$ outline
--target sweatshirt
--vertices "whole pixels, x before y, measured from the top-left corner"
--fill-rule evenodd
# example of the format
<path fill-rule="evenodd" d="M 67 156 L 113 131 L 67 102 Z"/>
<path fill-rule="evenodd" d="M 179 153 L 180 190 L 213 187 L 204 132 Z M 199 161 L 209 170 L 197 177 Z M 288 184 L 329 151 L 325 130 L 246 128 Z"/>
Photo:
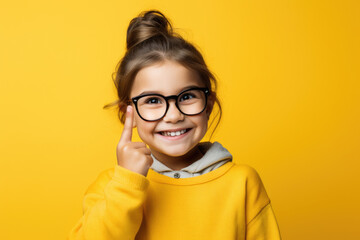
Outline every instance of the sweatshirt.
<path fill-rule="evenodd" d="M 246 165 L 228 161 L 219 167 L 211 171 L 194 177 L 182 178 L 173 178 L 160 173 L 150 168 L 146 177 L 117 165 L 115 167 L 102 172 L 97 179 L 86 191 L 83 203 L 83 215 L 71 231 L 68 240 L 105 240 L 109 239 L 134 240 L 163 240 L 167 239 L 178 240 L 212 240 L 261 240 L 265 239 L 274 240 L 281 239 L 277 222 L 270 201 L 263 184 L 256 170 Z"/>

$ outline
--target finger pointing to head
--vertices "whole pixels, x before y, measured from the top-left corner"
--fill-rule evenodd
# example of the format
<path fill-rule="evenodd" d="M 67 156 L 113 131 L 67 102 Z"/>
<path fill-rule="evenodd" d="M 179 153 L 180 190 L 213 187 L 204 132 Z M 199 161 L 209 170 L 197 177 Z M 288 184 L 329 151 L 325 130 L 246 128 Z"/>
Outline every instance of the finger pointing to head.
<path fill-rule="evenodd" d="M 123 130 L 121 137 L 120 142 L 124 143 L 131 142 L 132 140 L 133 121 L 134 115 L 132 106 L 128 105 L 126 111 L 126 117 Z"/>

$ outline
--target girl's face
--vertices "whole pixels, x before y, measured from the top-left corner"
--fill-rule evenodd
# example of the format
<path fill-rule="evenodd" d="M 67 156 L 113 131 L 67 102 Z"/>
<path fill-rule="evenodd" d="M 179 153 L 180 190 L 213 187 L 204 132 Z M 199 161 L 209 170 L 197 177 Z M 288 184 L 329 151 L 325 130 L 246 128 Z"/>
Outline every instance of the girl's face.
<path fill-rule="evenodd" d="M 165 116 L 159 120 L 151 122 L 145 121 L 139 117 L 136 110 L 134 114 L 134 126 L 136 126 L 140 137 L 149 147 L 156 158 L 162 162 L 169 161 L 169 159 L 191 154 L 192 151 L 204 136 L 207 130 L 208 118 L 212 109 L 213 101 L 209 96 L 207 107 L 202 113 L 192 116 L 188 116 L 181 113 L 177 108 L 173 99 L 169 100 L 169 107 Z M 130 98 L 146 93 L 157 93 L 164 96 L 177 95 L 182 91 L 191 87 L 205 87 L 200 78 L 195 72 L 189 70 L 177 62 L 171 61 L 165 61 L 144 68 L 139 71 L 134 80 L 130 95 Z M 164 136 L 160 132 L 174 132 L 186 129 L 190 129 L 179 136 Z"/>

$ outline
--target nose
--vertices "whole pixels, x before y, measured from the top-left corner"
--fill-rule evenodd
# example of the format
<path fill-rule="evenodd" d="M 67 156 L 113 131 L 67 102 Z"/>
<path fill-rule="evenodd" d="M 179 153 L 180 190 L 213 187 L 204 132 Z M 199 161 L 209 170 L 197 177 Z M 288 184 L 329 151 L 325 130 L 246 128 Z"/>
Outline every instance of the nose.
<path fill-rule="evenodd" d="M 176 101 L 173 100 L 169 101 L 169 106 L 168 110 L 163 119 L 166 122 L 175 123 L 179 121 L 183 121 L 185 116 L 179 110 L 176 106 L 175 102 Z"/>

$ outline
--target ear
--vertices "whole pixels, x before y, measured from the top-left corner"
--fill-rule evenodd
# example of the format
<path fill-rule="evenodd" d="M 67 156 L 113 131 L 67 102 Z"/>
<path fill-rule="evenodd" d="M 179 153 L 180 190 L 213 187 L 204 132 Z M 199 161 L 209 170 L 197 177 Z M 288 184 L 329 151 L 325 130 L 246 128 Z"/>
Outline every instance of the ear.
<path fill-rule="evenodd" d="M 215 101 L 215 93 L 211 93 L 208 98 L 206 110 L 207 118 L 209 119 L 211 112 L 212 112 Z"/>

